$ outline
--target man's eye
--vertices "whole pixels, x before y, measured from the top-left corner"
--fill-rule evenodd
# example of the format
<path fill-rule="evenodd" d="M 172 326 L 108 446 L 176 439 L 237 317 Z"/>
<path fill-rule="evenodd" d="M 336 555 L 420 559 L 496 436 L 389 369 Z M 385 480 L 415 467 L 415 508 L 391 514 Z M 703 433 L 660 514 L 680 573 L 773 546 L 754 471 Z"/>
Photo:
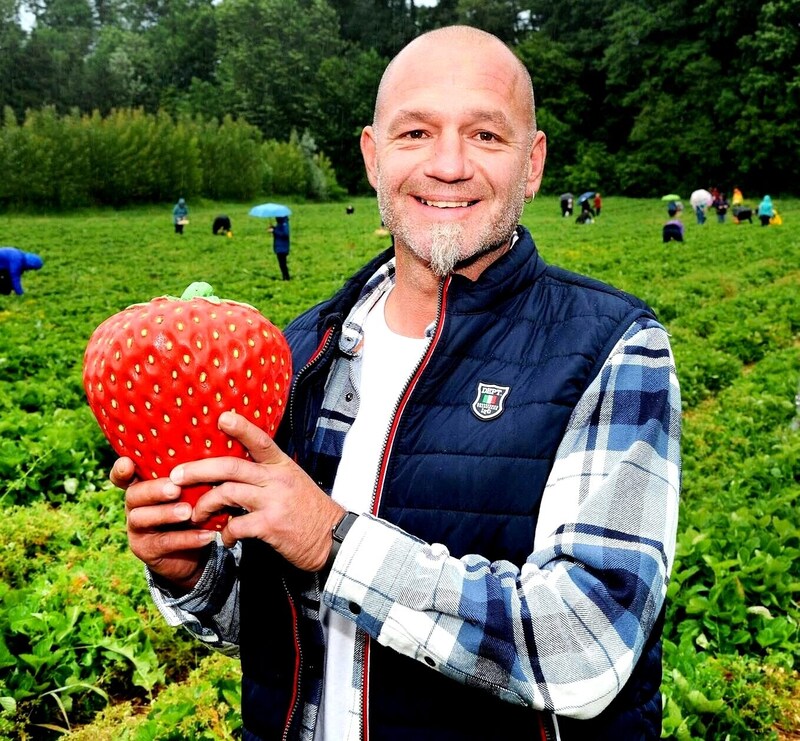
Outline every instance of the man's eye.
<path fill-rule="evenodd" d="M 422 139 L 425 135 L 422 130 L 414 130 L 407 132 L 406 137 L 410 139 Z"/>
<path fill-rule="evenodd" d="M 479 132 L 478 136 L 481 141 L 488 142 L 492 142 L 497 141 L 496 135 L 490 132 L 486 131 L 481 131 L 483 132 Z"/>

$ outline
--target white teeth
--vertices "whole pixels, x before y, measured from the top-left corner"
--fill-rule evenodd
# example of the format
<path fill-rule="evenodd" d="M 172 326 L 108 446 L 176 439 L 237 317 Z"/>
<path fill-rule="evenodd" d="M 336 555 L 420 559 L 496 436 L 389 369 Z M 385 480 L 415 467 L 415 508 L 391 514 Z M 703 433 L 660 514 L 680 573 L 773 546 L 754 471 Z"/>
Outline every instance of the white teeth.
<path fill-rule="evenodd" d="M 424 199 L 420 199 L 421 202 L 426 205 L 439 208 L 449 208 L 468 207 L 471 203 L 468 201 L 457 202 L 443 201 L 429 201 Z"/>

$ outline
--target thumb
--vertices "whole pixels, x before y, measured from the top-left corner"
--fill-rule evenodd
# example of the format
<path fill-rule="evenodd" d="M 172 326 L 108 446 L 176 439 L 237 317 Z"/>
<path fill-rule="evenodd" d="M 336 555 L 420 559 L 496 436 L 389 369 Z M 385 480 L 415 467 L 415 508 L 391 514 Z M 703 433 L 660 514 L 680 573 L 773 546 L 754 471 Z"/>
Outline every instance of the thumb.
<path fill-rule="evenodd" d="M 218 420 L 219 429 L 239 441 L 248 450 L 253 461 L 257 463 L 275 464 L 287 459 L 285 455 L 267 433 L 241 415 L 228 411 L 221 414 Z"/>

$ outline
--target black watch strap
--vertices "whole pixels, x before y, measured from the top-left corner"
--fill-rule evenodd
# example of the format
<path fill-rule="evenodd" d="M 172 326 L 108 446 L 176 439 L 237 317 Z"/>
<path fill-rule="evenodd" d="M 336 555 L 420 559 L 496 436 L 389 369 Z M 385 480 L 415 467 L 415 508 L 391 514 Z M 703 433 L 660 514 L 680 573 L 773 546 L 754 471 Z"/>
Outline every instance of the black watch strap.
<path fill-rule="evenodd" d="M 330 551 L 323 572 L 326 576 L 329 574 L 340 547 L 346 536 L 359 515 L 352 512 L 346 512 L 344 515 L 332 529 L 332 542 Z"/>

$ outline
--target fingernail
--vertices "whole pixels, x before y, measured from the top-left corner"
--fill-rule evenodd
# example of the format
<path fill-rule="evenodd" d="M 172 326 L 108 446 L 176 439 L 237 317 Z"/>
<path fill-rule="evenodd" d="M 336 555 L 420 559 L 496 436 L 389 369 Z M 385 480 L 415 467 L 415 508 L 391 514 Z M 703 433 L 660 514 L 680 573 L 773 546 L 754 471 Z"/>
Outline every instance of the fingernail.
<path fill-rule="evenodd" d="M 219 426 L 224 425 L 228 426 L 234 423 L 234 412 L 223 412 L 220 416 L 218 420 Z"/>
<path fill-rule="evenodd" d="M 213 541 L 216 537 L 216 531 L 202 530 L 204 531 L 199 532 L 197 536 L 198 541 L 201 545 L 205 545 Z"/>
<path fill-rule="evenodd" d="M 187 503 L 178 503 L 174 508 L 174 513 L 177 518 L 182 521 L 187 520 L 191 517 L 192 511 L 192 507 Z"/>
<path fill-rule="evenodd" d="M 184 479 L 185 474 L 184 470 L 182 466 L 178 466 L 171 471 L 170 475 L 170 479 L 173 483 L 178 484 L 182 483 Z"/>
<path fill-rule="evenodd" d="M 173 483 L 169 482 L 164 485 L 163 492 L 164 496 L 169 499 L 175 499 L 179 497 L 181 493 L 181 488 Z"/>

